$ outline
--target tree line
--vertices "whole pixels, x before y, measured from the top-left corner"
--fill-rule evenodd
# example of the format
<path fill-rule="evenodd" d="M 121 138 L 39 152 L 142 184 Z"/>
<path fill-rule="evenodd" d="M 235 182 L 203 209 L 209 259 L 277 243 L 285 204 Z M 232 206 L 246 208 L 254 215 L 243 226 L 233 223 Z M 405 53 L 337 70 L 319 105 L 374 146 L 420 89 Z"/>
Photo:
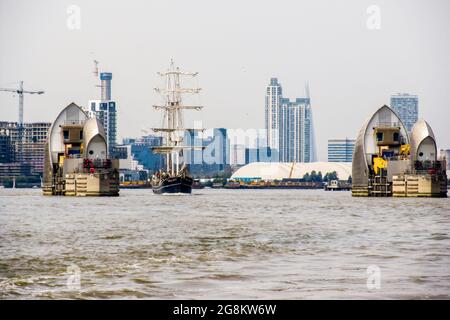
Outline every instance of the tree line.
<path fill-rule="evenodd" d="M 302 180 L 308 182 L 328 182 L 332 180 L 338 180 L 338 175 L 336 171 L 330 172 L 327 173 L 323 176 L 321 171 L 317 172 L 314 170 L 310 172 L 312 173 L 307 173 L 303 176 Z"/>

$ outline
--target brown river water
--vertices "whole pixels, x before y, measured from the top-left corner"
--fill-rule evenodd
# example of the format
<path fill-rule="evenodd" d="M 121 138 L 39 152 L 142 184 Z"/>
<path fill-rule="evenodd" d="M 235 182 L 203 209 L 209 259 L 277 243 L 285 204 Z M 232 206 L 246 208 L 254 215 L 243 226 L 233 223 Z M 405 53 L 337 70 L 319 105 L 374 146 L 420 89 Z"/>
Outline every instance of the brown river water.
<path fill-rule="evenodd" d="M 327 192 L 320 190 L 221 190 L 213 189 L 195 190 L 192 195 L 157 196 L 149 190 L 121 190 L 120 197 L 110 198 L 43 197 L 40 189 L 0 189 L 0 299 L 318 299 L 396 299 L 400 298 L 417 299 L 450 298 L 450 199 L 351 198 L 350 192 Z"/>

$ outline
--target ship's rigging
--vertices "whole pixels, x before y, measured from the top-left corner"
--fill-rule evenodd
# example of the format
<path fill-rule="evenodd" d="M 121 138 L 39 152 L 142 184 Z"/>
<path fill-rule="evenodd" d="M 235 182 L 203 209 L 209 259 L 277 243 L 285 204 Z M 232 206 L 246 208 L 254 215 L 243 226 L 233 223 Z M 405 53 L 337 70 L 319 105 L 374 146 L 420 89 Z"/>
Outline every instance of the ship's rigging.
<path fill-rule="evenodd" d="M 204 107 L 199 105 L 183 105 L 182 98 L 183 94 L 199 94 L 202 88 L 189 88 L 181 87 L 181 77 L 196 77 L 199 72 L 191 72 L 181 71 L 174 63 L 172 59 L 168 70 L 164 72 L 158 72 L 158 75 L 165 78 L 165 88 L 155 88 L 155 91 L 162 95 L 163 101 L 163 105 L 152 105 L 155 110 L 163 111 L 163 123 L 161 127 L 157 128 L 153 128 L 153 132 L 160 132 L 163 137 L 163 145 L 153 148 L 153 152 L 166 154 L 166 169 L 165 173 L 169 176 L 177 176 L 186 172 L 186 166 L 183 155 L 183 150 L 188 149 L 193 150 L 195 147 L 183 145 L 184 139 L 184 132 L 189 131 L 201 130 L 203 129 L 185 128 L 183 118 L 183 110 L 192 110 L 199 111 Z"/>

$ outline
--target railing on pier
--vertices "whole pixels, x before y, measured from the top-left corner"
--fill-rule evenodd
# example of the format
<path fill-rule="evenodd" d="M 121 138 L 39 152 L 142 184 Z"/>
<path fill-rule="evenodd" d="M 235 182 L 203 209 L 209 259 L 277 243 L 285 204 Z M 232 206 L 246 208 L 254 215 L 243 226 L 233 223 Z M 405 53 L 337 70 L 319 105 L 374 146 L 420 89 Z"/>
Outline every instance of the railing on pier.
<path fill-rule="evenodd" d="M 62 122 L 62 126 L 79 125 L 83 125 L 85 122 L 85 120 L 66 120 Z"/>
<path fill-rule="evenodd" d="M 112 163 L 111 159 L 85 159 L 83 162 L 83 168 L 88 169 L 92 168 L 97 169 L 108 169 L 112 167 Z"/>

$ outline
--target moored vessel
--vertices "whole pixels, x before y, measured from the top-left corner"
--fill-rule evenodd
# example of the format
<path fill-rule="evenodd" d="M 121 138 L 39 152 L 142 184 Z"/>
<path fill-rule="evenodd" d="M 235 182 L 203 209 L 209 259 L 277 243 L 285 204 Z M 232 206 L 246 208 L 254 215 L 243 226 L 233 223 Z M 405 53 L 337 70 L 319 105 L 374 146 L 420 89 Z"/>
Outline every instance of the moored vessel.
<path fill-rule="evenodd" d="M 198 179 L 194 179 L 192 185 L 192 189 L 204 189 L 205 187 L 205 185 L 201 183 L 202 182 Z"/>

